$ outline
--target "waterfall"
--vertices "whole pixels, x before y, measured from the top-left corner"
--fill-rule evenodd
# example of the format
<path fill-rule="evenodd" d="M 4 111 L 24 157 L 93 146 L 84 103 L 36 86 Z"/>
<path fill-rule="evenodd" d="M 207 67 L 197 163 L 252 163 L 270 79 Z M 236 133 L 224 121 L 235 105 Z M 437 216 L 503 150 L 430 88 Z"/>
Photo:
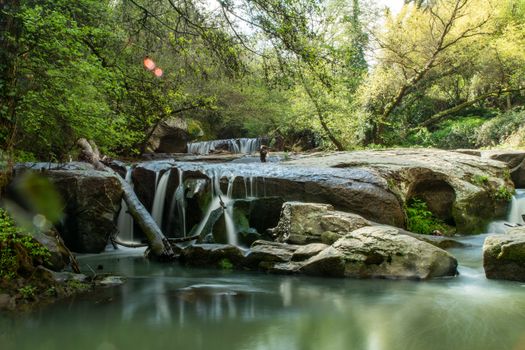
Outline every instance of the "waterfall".
<path fill-rule="evenodd" d="M 121 208 L 118 217 L 117 225 L 119 238 L 123 241 L 127 241 L 132 242 L 133 240 L 133 217 L 129 214 L 128 209 L 126 202 L 122 198 L 121 204 Z M 126 167 L 125 181 L 130 184 L 131 187 L 133 187 L 132 179 L 131 177 L 132 171 L 132 167 Z"/>
<path fill-rule="evenodd" d="M 225 200 L 226 209 L 224 211 L 225 225 L 226 227 L 228 243 L 234 245 L 238 245 L 237 233 L 233 219 L 233 209 L 234 201 L 232 200 L 233 186 L 235 178 L 235 174 L 229 177 L 227 193 Z"/>
<path fill-rule="evenodd" d="M 230 151 L 228 152 L 237 153 L 250 154 L 256 152 L 259 148 L 262 141 L 258 138 L 242 138 L 238 139 L 230 139 L 216 140 L 188 143 L 188 153 L 193 154 L 206 155 L 213 151 L 217 149 L 224 149 Z"/>
<path fill-rule="evenodd" d="M 212 189 L 211 191 L 212 199 L 208 207 L 204 216 L 201 220 L 194 234 L 201 234 L 207 223 L 212 213 L 216 210 L 222 207 L 224 216 L 228 244 L 237 245 L 238 243 L 237 234 L 233 217 L 233 206 L 235 201 L 232 198 L 233 188 L 235 177 L 231 172 L 222 173 L 216 169 L 208 169 L 205 174 L 210 178 Z M 223 193 L 220 187 L 220 179 L 225 176 L 228 178 L 228 186 L 226 194 Z M 206 235 L 209 232 L 205 232 Z"/>
<path fill-rule="evenodd" d="M 253 153 L 258 151 L 261 145 L 261 140 L 258 138 L 241 138 L 240 140 L 239 138 L 240 149 L 240 153 L 249 154 Z"/>
<path fill-rule="evenodd" d="M 525 189 L 517 189 L 515 194 L 512 198 L 507 216 L 504 221 L 500 220 L 492 222 L 488 225 L 487 232 L 492 233 L 503 233 L 510 227 L 504 224 L 507 223 L 513 225 L 525 225 L 525 221 L 523 219 L 521 215 L 525 214 Z"/>
<path fill-rule="evenodd" d="M 161 176 L 156 189 L 154 197 L 152 210 L 151 214 L 154 220 L 161 229 L 162 226 L 162 221 L 163 215 L 164 205 L 166 194 L 166 190 L 170 174 L 171 174 L 171 168 Z M 158 172 L 157 175 L 158 178 Z"/>
<path fill-rule="evenodd" d="M 180 220 L 180 231 L 183 235 L 183 237 L 186 237 L 186 214 L 185 191 L 185 187 L 183 177 L 183 169 L 177 169 L 178 173 L 178 177 L 179 181 L 178 186 L 173 197 L 173 199 L 177 205 L 177 209 Z"/>

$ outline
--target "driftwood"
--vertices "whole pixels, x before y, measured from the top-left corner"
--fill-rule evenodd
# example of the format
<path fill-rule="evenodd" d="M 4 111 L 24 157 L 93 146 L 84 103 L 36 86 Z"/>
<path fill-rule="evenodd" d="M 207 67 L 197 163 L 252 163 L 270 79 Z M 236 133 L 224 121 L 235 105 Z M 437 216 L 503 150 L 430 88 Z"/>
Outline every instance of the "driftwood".
<path fill-rule="evenodd" d="M 139 200 L 130 185 L 118 174 L 104 164 L 97 147 L 82 137 L 77 143 L 81 150 L 81 160 L 89 162 L 98 170 L 102 170 L 114 174 L 121 184 L 123 191 L 123 198 L 127 205 L 129 212 L 145 234 L 149 242 L 150 251 L 155 258 L 162 260 L 170 260 L 175 258 L 175 254 L 169 242 L 149 213 Z"/>
<path fill-rule="evenodd" d="M 140 248 L 149 246 L 149 244 L 147 243 L 138 243 L 126 242 L 122 241 L 116 237 L 111 237 L 112 244 L 117 245 L 118 245 L 129 248 Z M 200 239 L 200 235 L 192 235 L 194 236 L 175 238 L 167 238 L 170 244 L 173 244 L 187 242 Z"/>

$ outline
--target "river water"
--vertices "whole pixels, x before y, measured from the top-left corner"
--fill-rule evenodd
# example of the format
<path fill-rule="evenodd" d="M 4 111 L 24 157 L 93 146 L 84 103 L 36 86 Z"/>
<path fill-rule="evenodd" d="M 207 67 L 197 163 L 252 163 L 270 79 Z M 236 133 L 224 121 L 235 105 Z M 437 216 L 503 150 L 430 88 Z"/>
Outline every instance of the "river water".
<path fill-rule="evenodd" d="M 52 305 L 34 313 L 0 321 L 0 349 L 84 349 L 88 350 L 135 349 L 334 349 L 525 349 L 525 287 L 523 283 L 485 280 L 481 263 L 481 245 L 484 239 L 483 235 L 464 239 L 472 246 L 450 250 L 460 261 L 460 277 L 429 281 L 351 280 L 269 275 L 255 273 L 188 268 L 145 261 L 140 251 L 130 250 L 81 257 L 80 262 L 84 271 L 102 264 L 105 270 L 129 276 L 127 282 L 119 287 L 106 289 L 97 294 L 78 297 Z"/>
<path fill-rule="evenodd" d="M 267 349 L 326 350 L 330 349 L 405 350 L 459 349 L 494 350 L 525 350 L 525 283 L 487 280 L 484 275 L 481 256 L 485 234 L 461 238 L 467 247 L 450 249 L 451 253 L 458 258 L 460 276 L 423 282 L 409 281 L 330 279 L 293 276 L 280 276 L 249 272 L 188 268 L 173 264 L 164 264 L 146 261 L 141 250 L 122 249 L 98 255 L 83 255 L 79 260 L 82 268 L 87 274 L 101 264 L 104 271 L 129 276 L 123 286 L 105 289 L 95 294 L 75 297 L 44 308 L 34 313 L 8 318 L 0 316 L 0 350 L 29 349 L 127 350 L 138 349 L 204 349 L 208 350 Z"/>

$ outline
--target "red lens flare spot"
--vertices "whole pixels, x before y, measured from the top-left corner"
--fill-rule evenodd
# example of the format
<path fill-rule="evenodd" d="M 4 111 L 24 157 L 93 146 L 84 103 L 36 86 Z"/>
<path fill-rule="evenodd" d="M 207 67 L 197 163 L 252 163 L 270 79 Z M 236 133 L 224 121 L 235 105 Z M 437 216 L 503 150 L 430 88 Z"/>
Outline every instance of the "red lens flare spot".
<path fill-rule="evenodd" d="M 163 75 L 163 71 L 162 69 L 157 67 L 153 72 L 155 75 L 155 76 L 160 77 Z"/>
<path fill-rule="evenodd" d="M 155 69 L 156 66 L 154 62 L 151 58 L 147 57 L 145 58 L 144 59 L 143 63 L 145 67 L 145 68 L 151 71 L 151 70 Z"/>

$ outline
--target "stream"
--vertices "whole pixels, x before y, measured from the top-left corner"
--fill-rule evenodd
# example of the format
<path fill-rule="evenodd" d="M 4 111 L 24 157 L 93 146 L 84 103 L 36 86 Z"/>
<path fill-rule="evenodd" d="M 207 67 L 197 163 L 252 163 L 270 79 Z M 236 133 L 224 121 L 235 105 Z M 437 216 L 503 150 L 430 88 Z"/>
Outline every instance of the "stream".
<path fill-rule="evenodd" d="M 0 321 L 0 348 L 4 350 L 19 349 L 70 349 L 87 350 L 180 348 L 185 349 L 344 349 L 525 349 L 525 283 L 485 280 L 481 259 L 481 247 L 485 234 L 462 239 L 471 246 L 450 250 L 460 261 L 460 276 L 450 279 L 439 279 L 425 282 L 407 281 L 328 279 L 293 276 L 278 276 L 244 272 L 188 268 L 145 261 L 140 250 L 122 249 L 99 255 L 80 256 L 81 267 L 85 272 L 102 264 L 105 270 L 128 276 L 127 282 L 119 287 L 107 288 L 96 294 L 81 296 L 52 305 L 34 313 Z"/>
<path fill-rule="evenodd" d="M 487 234 L 459 237 L 467 246 L 448 250 L 458 259 L 460 275 L 454 278 L 418 282 L 413 281 L 337 279 L 270 275 L 253 272 L 190 268 L 174 264 L 155 263 L 144 259 L 142 249 L 109 249 L 105 253 L 78 256 L 82 271 L 89 274 L 100 266 L 103 271 L 127 276 L 126 284 L 62 301 L 31 313 L 9 318 L 0 315 L 0 350 L 43 349 L 109 350 L 156 349 L 247 349 L 316 349 L 418 350 L 447 349 L 503 349 L 518 350 L 525 349 L 525 283 L 487 280 L 482 265 L 482 245 Z M 525 202 L 525 190 L 518 190 L 506 221 L 520 222 Z M 489 225 L 491 232 L 502 231 L 504 226 L 502 221 Z"/>

